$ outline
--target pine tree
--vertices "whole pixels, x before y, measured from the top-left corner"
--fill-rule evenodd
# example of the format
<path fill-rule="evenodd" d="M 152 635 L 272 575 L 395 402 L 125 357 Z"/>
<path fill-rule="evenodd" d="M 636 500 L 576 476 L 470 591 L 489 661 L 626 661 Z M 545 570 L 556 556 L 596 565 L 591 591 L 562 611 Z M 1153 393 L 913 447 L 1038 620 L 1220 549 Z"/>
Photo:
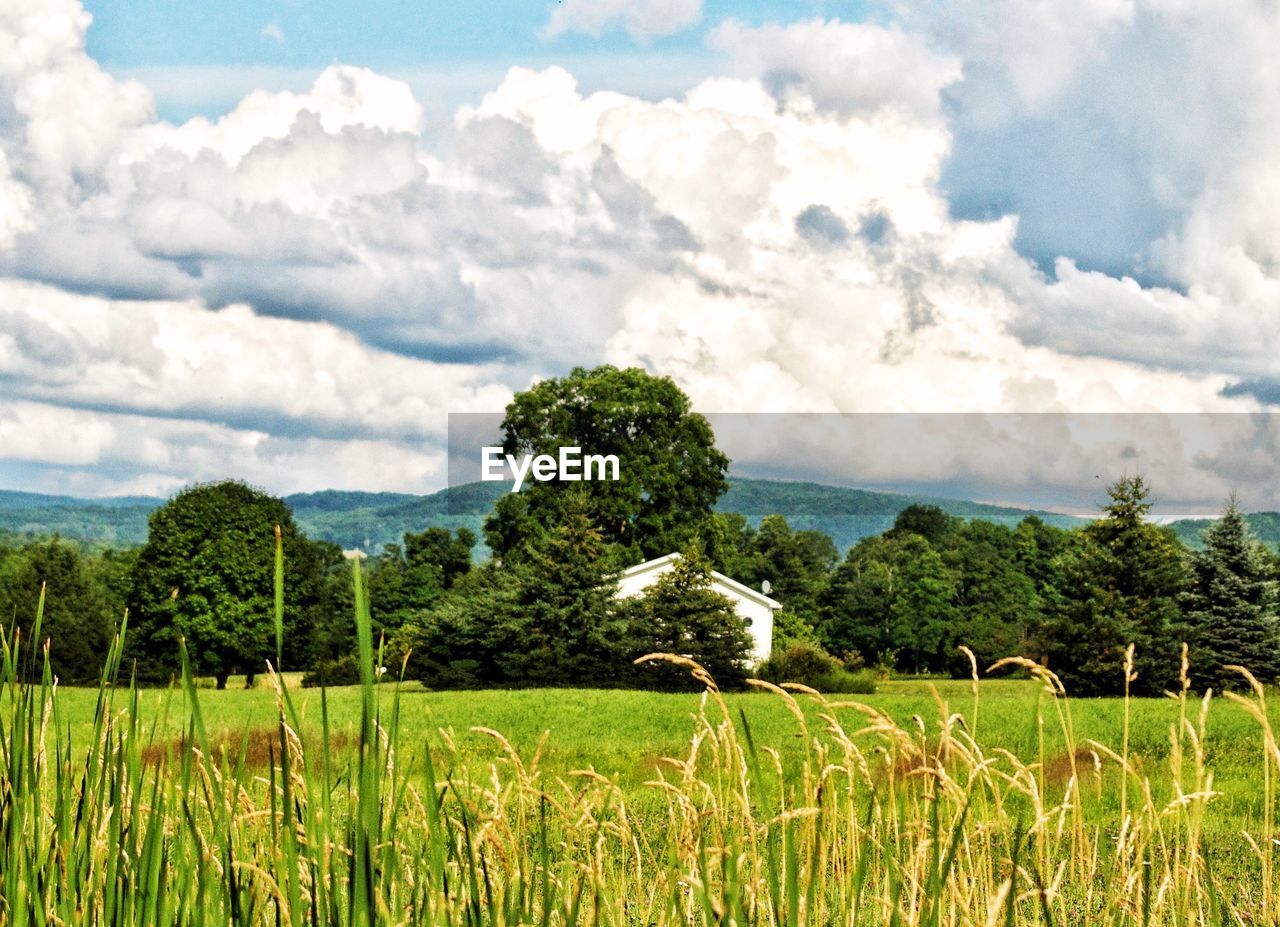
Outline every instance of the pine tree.
<path fill-rule="evenodd" d="M 1252 536 L 1233 496 L 1219 520 L 1204 532 L 1205 549 L 1192 555 L 1193 582 L 1185 600 L 1186 617 L 1192 639 L 1191 677 L 1198 686 L 1211 686 L 1216 689 L 1239 688 L 1246 683 L 1240 674 L 1223 669 L 1229 665 L 1245 666 L 1261 680 L 1271 681 L 1280 675 L 1280 633 L 1277 626 L 1275 591 L 1259 544 Z"/>
<path fill-rule="evenodd" d="M 1050 668 L 1060 676 L 1070 693 L 1080 695 L 1121 694 L 1124 690 L 1123 653 L 1128 644 L 1135 644 L 1134 693 L 1156 695 L 1176 685 L 1181 641 L 1186 632 L 1180 625 L 1179 600 L 1185 588 L 1186 576 L 1180 544 L 1170 531 L 1148 521 L 1148 489 L 1141 475 L 1121 479 L 1107 489 L 1111 500 L 1103 508 L 1103 517 L 1081 530 L 1077 543 L 1063 555 L 1064 597 L 1041 628 L 1041 637 Z"/>
<path fill-rule="evenodd" d="M 690 547 L 678 558 L 673 566 L 640 596 L 629 602 L 637 656 L 653 652 L 675 653 L 689 657 L 705 668 L 722 689 L 742 687 L 746 677 L 752 644 L 745 621 L 736 612 L 731 601 L 711 588 L 710 564 L 696 547 Z M 640 666 L 639 683 L 656 688 L 685 689 L 698 686 L 685 670 L 661 662 Z"/>
<path fill-rule="evenodd" d="M 634 644 L 629 636 L 630 622 L 621 603 L 616 601 L 616 575 L 601 533 L 580 501 L 571 497 L 561 520 L 526 547 L 519 559 L 499 564 L 493 561 L 464 575 L 436 609 L 412 614 L 396 636 L 395 650 L 412 652 L 410 670 L 428 686 L 439 688 L 467 688 L 481 686 L 615 686 L 631 679 Z"/>
<path fill-rule="evenodd" d="M 523 685 L 615 686 L 631 673 L 625 630 L 626 625 L 615 597 L 617 585 L 608 560 L 604 537 L 592 519 L 583 500 L 575 499 L 540 547 L 531 551 L 526 561 L 506 568 L 517 570 L 521 584 L 519 606 L 510 623 L 510 645 L 498 660 L 507 681 Z"/>

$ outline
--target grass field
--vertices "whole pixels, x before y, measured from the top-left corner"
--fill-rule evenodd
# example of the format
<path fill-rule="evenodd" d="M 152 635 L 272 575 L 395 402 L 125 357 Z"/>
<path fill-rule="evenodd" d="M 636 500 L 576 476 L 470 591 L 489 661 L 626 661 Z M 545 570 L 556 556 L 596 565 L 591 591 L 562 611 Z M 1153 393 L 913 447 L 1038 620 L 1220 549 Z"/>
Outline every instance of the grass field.
<path fill-rule="evenodd" d="M 11 678 L 3 693 L 0 840 L 9 871 L 0 888 L 0 923 L 57 923 L 35 915 L 32 900 L 57 908 L 55 891 L 14 881 L 68 852 L 58 835 L 76 830 L 57 809 L 108 784 L 96 830 L 86 830 L 80 865 L 97 849 L 105 863 L 71 896 L 86 923 L 237 923 L 626 924 L 751 924 L 1273 923 L 1274 774 L 1280 758 L 1263 719 L 1280 710 L 1223 699 L 1064 700 L 1047 695 L 1043 679 L 888 681 L 877 694 L 848 698 L 769 692 L 700 695 L 566 689 L 432 693 L 410 683 L 302 690 L 268 682 L 256 688 L 86 689 L 19 686 Z M 194 907 L 126 872 L 159 870 L 161 858 L 207 897 Z M 579 885 L 573 902 L 530 877 Z M 116 892 L 93 891 L 102 908 L 82 907 L 86 887 L 110 881 Z M 1022 889 L 1009 876 L 1020 851 L 1038 861 L 1017 863 Z M 74 881 L 73 852 L 62 858 L 61 877 Z M 363 883 L 355 866 L 361 851 L 370 857 Z M 46 752 L 43 768 L 18 741 Z M 288 891 L 281 874 L 298 872 Z"/>
<path fill-rule="evenodd" d="M 294 689 L 269 672 L 261 689 L 214 691 L 198 687 L 184 657 L 180 686 L 138 690 L 122 681 L 117 640 L 98 689 L 58 688 L 39 652 L 7 638 L 0 662 L 0 925 L 431 925 L 437 927 L 779 927 L 1274 924 L 1279 919 L 1275 712 L 1260 685 L 1243 695 L 1200 701 L 1184 689 L 1173 699 L 1071 701 L 1044 669 L 1024 664 L 1030 680 L 888 682 L 877 695 L 846 698 L 772 688 L 721 695 L 699 667 L 683 664 L 706 687 L 698 696 L 573 689 L 444 693 L 375 682 L 371 625 L 357 581 L 357 625 L 362 685 L 326 691 Z"/>
<path fill-rule="evenodd" d="M 531 757 L 545 736 L 539 767 L 549 780 L 588 768 L 618 781 L 632 803 L 642 802 L 660 759 L 687 753 L 702 696 L 618 690 L 548 689 L 501 691 L 430 692 L 411 682 L 400 687 L 400 740 L 421 749 L 445 732 L 476 776 L 507 754 L 494 738 L 473 729 L 481 726 L 501 733 L 521 757 Z M 1262 738 L 1258 724 L 1243 707 L 1224 698 L 1214 698 L 1208 710 L 1205 759 L 1215 776 L 1214 814 L 1205 822 L 1209 829 L 1238 835 L 1242 828 L 1257 827 L 1263 811 L 1258 772 Z M 1053 704 L 1040 697 L 1041 684 L 1028 679 L 985 679 L 979 687 L 979 736 L 986 751 L 1007 750 L 1026 764 L 1041 762 L 1037 702 L 1044 720 L 1044 760 L 1050 780 L 1070 769 L 1065 738 L 1053 715 Z M 901 728 L 920 735 L 926 750 L 936 745 L 944 719 L 956 714 L 972 732 L 974 690 L 970 680 L 898 680 L 882 681 L 878 693 L 847 698 L 883 712 Z M 1135 699 L 1129 701 L 1131 762 L 1162 801 L 1171 795 L 1171 727 L 1179 722 L 1179 704 L 1173 699 Z M 257 689 L 197 690 L 211 740 L 237 749 L 245 731 L 272 732 L 277 721 L 276 695 L 263 676 Z M 744 715 L 758 742 L 779 748 L 788 767 L 799 763 L 803 752 L 796 721 L 782 698 L 756 691 L 723 695 L 734 720 Z M 189 715 L 183 690 L 142 689 L 138 695 L 139 734 L 161 746 L 184 736 Z M 1077 745 L 1093 740 L 1119 751 L 1125 705 L 1121 699 L 1076 699 L 1069 702 Z M 335 744 L 357 741 L 361 719 L 361 686 L 327 689 L 328 724 Z M 76 743 L 85 744 L 91 736 L 97 689 L 64 688 L 59 694 L 61 716 Z M 321 729 L 321 690 L 296 688 L 291 694 L 304 733 Z M 1094 812 L 1119 811 L 1118 766 L 1105 762 Z M 816 736 L 821 737 L 820 705 L 813 699 L 799 699 Z M 858 710 L 847 707 L 836 712 L 852 731 L 864 722 Z M 1091 755 L 1080 763 L 1085 781 L 1099 784 Z M 1267 711 L 1280 730 L 1279 696 Z M 380 696 L 389 702 L 394 686 L 381 685 Z"/>

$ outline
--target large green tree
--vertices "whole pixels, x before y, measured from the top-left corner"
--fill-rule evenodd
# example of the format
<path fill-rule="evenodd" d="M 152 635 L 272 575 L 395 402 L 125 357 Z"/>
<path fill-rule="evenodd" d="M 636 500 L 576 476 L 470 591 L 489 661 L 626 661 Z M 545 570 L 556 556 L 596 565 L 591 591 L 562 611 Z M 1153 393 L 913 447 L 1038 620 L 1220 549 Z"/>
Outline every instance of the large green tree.
<path fill-rule="evenodd" d="M 1268 683 L 1280 676 L 1280 629 L 1277 624 L 1275 583 L 1264 550 L 1253 536 L 1233 497 L 1219 519 L 1203 533 L 1204 549 L 1192 554 L 1192 580 L 1184 604 L 1192 647 L 1191 674 L 1196 684 L 1217 689 L 1241 687 L 1246 682 L 1240 674 L 1224 669 L 1229 665 L 1243 666 Z"/>
<path fill-rule="evenodd" d="M 567 505 L 585 489 L 590 518 L 623 566 L 681 549 L 697 536 L 709 520 L 715 500 L 727 490 L 728 458 L 715 447 L 713 431 L 705 418 L 691 411 L 689 399 L 670 378 L 653 376 L 639 369 L 604 366 L 593 369 L 576 368 L 566 377 L 545 380 L 517 395 L 507 407 L 502 426 L 504 452 L 513 455 L 556 455 L 562 447 L 580 447 L 583 454 L 614 455 L 619 459 L 619 480 L 591 482 L 528 481 L 520 493 L 504 495 L 485 525 L 486 538 L 495 555 L 505 560 L 519 557 L 563 521 Z"/>
<path fill-rule="evenodd" d="M 1029 630 L 1041 614 L 1042 601 L 1038 593 L 1035 580 L 1025 572 L 1018 556 L 1018 539 L 1014 531 L 1003 525 L 976 518 L 945 536 L 942 558 L 955 580 L 954 591 L 955 623 L 948 633 L 949 668 L 954 674 L 969 675 L 969 661 L 957 651 L 961 643 L 971 649 L 983 667 L 1001 658 L 1024 654 Z"/>
<path fill-rule="evenodd" d="M 310 662 L 307 651 L 322 574 L 316 552 L 297 528 L 284 501 L 235 480 L 193 486 L 181 491 L 150 515 L 148 541 L 139 553 L 133 574 L 132 595 L 135 632 L 128 635 L 141 678 L 165 678 L 178 667 L 178 638 L 184 638 L 198 673 L 214 676 L 220 689 L 232 673 L 258 673 L 268 658 L 274 662 L 273 578 L 276 525 L 281 528 L 285 565 L 285 666 Z"/>
<path fill-rule="evenodd" d="M 868 663 L 891 657 L 901 666 L 914 672 L 939 671 L 947 667 L 957 613 L 954 606 L 955 579 L 938 553 L 925 538 L 913 533 L 889 532 L 884 535 L 864 539 L 849 551 L 844 562 L 836 569 L 820 598 L 822 639 L 831 652 L 841 654 L 856 652 Z"/>

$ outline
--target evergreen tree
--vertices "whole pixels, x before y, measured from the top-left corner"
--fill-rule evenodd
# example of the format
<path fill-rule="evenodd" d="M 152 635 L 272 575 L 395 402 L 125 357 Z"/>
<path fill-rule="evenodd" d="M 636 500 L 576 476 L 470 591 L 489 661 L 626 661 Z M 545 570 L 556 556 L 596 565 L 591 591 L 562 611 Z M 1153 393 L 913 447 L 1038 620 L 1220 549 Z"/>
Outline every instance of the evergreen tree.
<path fill-rule="evenodd" d="M 510 623 L 510 646 L 503 648 L 498 661 L 504 679 L 523 685 L 613 686 L 630 674 L 625 627 L 616 598 L 617 583 L 611 573 L 603 536 L 589 516 L 584 501 L 571 507 L 549 534 L 546 542 L 518 567 L 521 580 L 519 603 Z"/>
<path fill-rule="evenodd" d="M 636 648 L 635 656 L 653 652 L 675 653 L 691 658 L 708 671 L 721 689 L 739 688 L 744 684 L 749 666 L 752 642 L 745 620 L 737 614 L 731 601 L 711 588 L 710 564 L 696 547 L 690 547 L 675 561 L 674 566 L 640 595 L 627 602 Z M 656 688 L 681 690 L 699 686 L 686 670 L 665 663 L 650 663 L 639 668 L 641 684 Z"/>
<path fill-rule="evenodd" d="M 575 685 L 580 686 L 615 686 L 630 678 L 632 645 L 620 603 L 615 600 L 616 584 L 602 535 L 592 522 L 583 503 L 571 503 L 558 523 L 516 561 L 488 564 L 465 575 L 439 608 L 411 615 L 396 640 L 397 649 L 410 651 L 414 675 L 431 687 Z"/>
<path fill-rule="evenodd" d="M 1122 478 L 1108 488 L 1110 502 L 1103 507 L 1103 517 L 1080 531 L 1080 543 L 1063 556 L 1063 599 L 1038 630 L 1049 666 L 1063 681 L 1070 693 L 1080 695 L 1120 694 L 1124 691 L 1123 653 L 1130 643 L 1135 644 L 1135 678 L 1130 691 L 1153 696 L 1176 685 L 1182 640 L 1185 634 L 1178 602 L 1187 584 L 1181 546 L 1171 531 L 1149 522 L 1148 488 L 1141 476 Z"/>
<path fill-rule="evenodd" d="M 1186 616 L 1192 643 L 1191 675 L 1196 685 L 1218 689 L 1239 688 L 1247 683 L 1240 674 L 1223 669 L 1228 665 L 1246 666 L 1258 679 L 1270 682 L 1280 675 L 1280 632 L 1277 625 L 1275 586 L 1268 569 L 1266 554 L 1253 536 L 1233 496 L 1219 520 L 1204 532 L 1204 550 L 1192 554 L 1192 583 L 1185 600 Z"/>

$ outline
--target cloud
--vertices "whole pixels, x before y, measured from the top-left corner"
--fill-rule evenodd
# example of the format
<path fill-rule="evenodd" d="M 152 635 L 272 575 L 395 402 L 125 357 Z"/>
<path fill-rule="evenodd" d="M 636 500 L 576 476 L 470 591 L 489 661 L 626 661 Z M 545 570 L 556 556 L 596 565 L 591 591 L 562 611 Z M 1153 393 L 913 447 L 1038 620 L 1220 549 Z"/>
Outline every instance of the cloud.
<path fill-rule="evenodd" d="M 427 446 L 414 442 L 361 438 L 286 437 L 255 428 L 235 428 L 199 420 L 177 419 L 69 408 L 45 403 L 16 402 L 0 398 L 0 475 L 29 461 L 41 464 L 39 474 L 21 487 L 30 491 L 63 492 L 93 496 L 132 494 L 166 494 L 191 482 L 236 478 L 285 494 L 325 487 L 344 489 L 382 488 L 390 491 L 425 492 L 442 485 L 445 456 L 442 445 Z"/>
<path fill-rule="evenodd" d="M 1111 154 L 1138 170 L 1179 222 L 1161 225 L 1141 259 L 1170 279 L 1164 287 L 1060 253 L 1047 263 L 1027 257 L 1023 230 L 1038 208 L 967 213 L 954 181 L 977 141 L 1046 119 L 1069 127 L 1089 81 L 1097 81 L 1106 125 L 1122 126 L 1119 86 L 1103 80 L 1106 62 L 1143 44 L 1134 24 L 1152 20 L 1189 50 L 1200 7 L 1088 3 L 1080 20 L 1056 25 L 1010 6 L 1004 19 L 977 6 L 958 21 L 903 12 L 892 25 L 819 20 L 759 28 L 728 21 L 711 38 L 727 70 L 679 96 L 650 100 L 609 90 L 585 94 L 564 68 L 512 69 L 477 102 L 459 108 L 444 128 L 429 119 L 408 83 L 366 69 L 334 64 L 303 88 L 250 92 L 223 118 L 161 122 L 144 87 L 109 77 L 84 53 L 85 14 L 72 2 L 0 13 L 0 369 L 10 406 L 106 423 L 56 462 L 87 485 L 154 485 L 218 469 L 220 456 L 267 480 L 396 488 L 432 478 L 446 410 L 499 409 L 513 389 L 579 364 L 634 363 L 676 378 L 702 409 L 821 411 L 1255 411 L 1267 401 L 1270 381 L 1280 328 L 1269 199 L 1248 194 L 1271 186 L 1266 65 L 1201 65 L 1237 90 L 1243 141 L 1211 169 L 1204 139 L 1176 158 L 1172 115 L 1141 117 L 1154 140 L 1145 160 L 1128 157 L 1138 136 Z M 1067 50 L 1018 44 L 1019 30 L 1060 29 Z M 1215 35 L 1267 21 L 1237 6 Z M 650 36 L 616 8 L 595 4 L 590 14 Z M 593 22 L 578 4 L 563 5 L 564 29 Z M 638 6 L 655 23 L 679 20 L 674 7 Z M 1045 150 L 1072 152 L 1081 143 L 1048 135 Z M 1195 133 L 1214 125 L 1207 110 L 1190 115 Z M 977 199 L 999 203 L 998 184 Z M 982 181 L 997 184 L 999 158 Z M 361 466 L 365 453 L 392 463 Z"/>
<path fill-rule="evenodd" d="M 498 370 L 481 366 L 432 363 L 368 348 L 348 333 L 327 324 L 263 318 L 242 304 L 212 312 L 193 302 L 115 302 L 21 282 L 0 280 L 0 378 L 10 382 L 9 396 L 28 400 L 57 401 L 85 409 L 117 410 L 243 426 L 254 422 L 290 436 L 358 436 L 441 442 L 446 412 L 500 409 L 510 398 L 510 390 L 496 383 Z"/>
<path fill-rule="evenodd" d="M 680 32 L 700 21 L 702 14 L 702 0 L 560 0 L 551 8 L 549 20 L 544 31 L 547 37 L 553 38 L 567 32 L 578 32 L 598 37 L 611 27 L 620 24 L 634 40 L 643 42 Z"/>
<path fill-rule="evenodd" d="M 728 56 L 739 75 L 760 79 L 780 101 L 794 103 L 793 97 L 800 96 L 819 109 L 832 110 L 846 116 L 891 111 L 917 119 L 938 119 L 938 93 L 961 78 L 961 59 L 935 51 L 922 36 L 907 34 L 897 27 L 832 20 L 813 20 L 788 25 L 770 24 L 753 28 L 731 18 L 718 26 L 709 36 L 710 45 Z"/>
<path fill-rule="evenodd" d="M 277 23 L 270 22 L 262 27 L 260 34 L 261 38 L 278 45 L 284 45 L 286 42 L 286 36 L 283 30 Z"/>

